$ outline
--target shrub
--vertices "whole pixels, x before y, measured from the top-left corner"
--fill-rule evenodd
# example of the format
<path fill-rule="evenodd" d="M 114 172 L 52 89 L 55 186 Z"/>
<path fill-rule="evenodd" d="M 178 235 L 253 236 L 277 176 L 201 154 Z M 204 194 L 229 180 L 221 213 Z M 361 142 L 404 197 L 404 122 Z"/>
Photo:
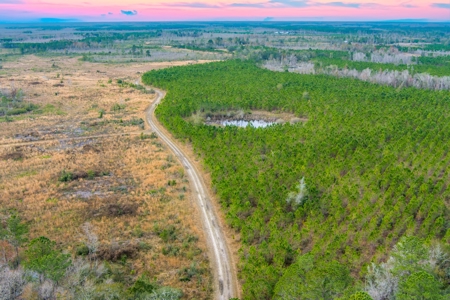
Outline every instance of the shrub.
<path fill-rule="evenodd" d="M 162 252 L 164 255 L 169 256 L 177 256 L 179 254 L 180 250 L 181 249 L 177 246 L 172 245 L 168 245 L 168 246 L 163 247 Z"/>
<path fill-rule="evenodd" d="M 165 242 L 174 241 L 177 239 L 177 230 L 175 226 L 174 225 L 170 225 L 164 228 L 160 228 L 160 227 L 156 225 L 154 229 L 155 233 Z"/>
<path fill-rule="evenodd" d="M 79 246 L 76 249 L 76 254 L 80 256 L 87 256 L 89 253 L 89 247 L 87 245 L 83 244 Z"/>
<path fill-rule="evenodd" d="M 73 176 L 74 177 L 72 172 L 68 172 L 64 170 L 63 170 L 60 175 L 58 180 L 61 182 L 68 182 L 73 180 Z"/>
<path fill-rule="evenodd" d="M 88 170 L 87 172 L 83 171 L 79 171 L 71 172 L 69 171 L 63 170 L 60 175 L 58 179 L 61 182 L 68 182 L 76 180 L 82 178 L 94 179 L 96 177 L 106 176 L 110 173 L 106 171 L 100 171 Z M 95 152 L 95 148 L 91 147 L 86 147 L 88 148 L 83 148 L 83 151 L 87 151 L 92 150 Z"/>
<path fill-rule="evenodd" d="M 25 263 L 26 268 L 37 272 L 45 277 L 57 282 L 63 277 L 68 266 L 71 264 L 70 255 L 61 253 L 60 251 L 56 250 L 56 243 L 45 237 L 38 237 L 40 238 L 33 239 L 28 246 L 27 250 L 25 251 L 27 259 Z"/>
<path fill-rule="evenodd" d="M 190 267 L 186 268 L 183 268 L 180 272 L 180 281 L 186 282 L 187 281 L 191 281 L 193 277 L 194 277 L 199 274 L 203 274 L 203 270 L 199 269 L 196 264 L 195 262 L 191 263 Z"/>
<path fill-rule="evenodd" d="M 113 262 L 121 260 L 123 257 L 132 258 L 136 256 L 139 250 L 139 245 L 129 242 L 120 244 L 115 242 L 108 245 L 104 245 L 100 246 L 97 255 L 98 258 Z"/>
<path fill-rule="evenodd" d="M 146 276 L 143 275 L 138 278 L 130 288 L 129 290 L 131 294 L 135 296 L 136 298 L 141 295 L 144 294 L 149 294 L 155 291 L 158 287 L 159 286 L 155 283 L 150 281 Z"/>
<path fill-rule="evenodd" d="M 104 199 L 109 202 L 103 204 L 100 208 L 89 211 L 89 215 L 93 217 L 100 217 L 104 216 L 113 217 L 117 217 L 127 215 L 136 215 L 140 204 L 133 203 L 129 203 L 121 202 L 117 203 L 118 199 L 115 197 L 113 197 L 108 199 Z"/>

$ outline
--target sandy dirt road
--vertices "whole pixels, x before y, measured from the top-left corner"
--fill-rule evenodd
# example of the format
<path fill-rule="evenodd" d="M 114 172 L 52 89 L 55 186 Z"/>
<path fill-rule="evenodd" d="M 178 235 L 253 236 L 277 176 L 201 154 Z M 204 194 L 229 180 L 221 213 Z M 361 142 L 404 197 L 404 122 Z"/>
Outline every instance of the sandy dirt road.
<path fill-rule="evenodd" d="M 188 157 L 176 143 L 174 139 L 164 130 L 162 126 L 155 118 L 154 112 L 158 104 L 165 97 L 165 92 L 155 89 L 157 94 L 157 98 L 147 110 L 146 115 L 146 119 L 150 127 L 158 136 L 174 153 L 184 167 L 192 185 L 192 195 L 196 200 L 202 219 L 203 226 L 205 231 L 208 242 L 208 246 L 210 249 L 210 260 L 213 270 L 215 281 L 215 299 L 226 300 L 238 296 L 237 285 L 237 278 L 235 270 L 233 267 L 231 256 L 220 222 L 215 212 L 206 188 L 198 171 Z"/>

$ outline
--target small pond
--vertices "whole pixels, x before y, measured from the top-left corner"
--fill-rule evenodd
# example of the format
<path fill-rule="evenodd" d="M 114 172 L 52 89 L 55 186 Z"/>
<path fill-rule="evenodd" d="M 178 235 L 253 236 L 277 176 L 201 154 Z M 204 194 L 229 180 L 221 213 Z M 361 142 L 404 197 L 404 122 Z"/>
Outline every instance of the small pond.
<path fill-rule="evenodd" d="M 251 126 L 257 128 L 263 128 L 276 124 L 276 122 L 270 122 L 262 120 L 217 120 L 215 121 L 209 121 L 205 123 L 208 125 L 214 125 L 229 126 L 233 126 L 244 127 Z"/>

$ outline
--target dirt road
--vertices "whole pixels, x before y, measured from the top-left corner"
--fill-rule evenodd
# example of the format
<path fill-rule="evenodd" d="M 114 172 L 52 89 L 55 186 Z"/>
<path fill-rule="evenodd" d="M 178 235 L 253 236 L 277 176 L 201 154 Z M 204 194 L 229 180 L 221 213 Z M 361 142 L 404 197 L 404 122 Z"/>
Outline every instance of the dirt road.
<path fill-rule="evenodd" d="M 193 196 L 196 198 L 201 214 L 203 225 L 208 241 L 208 245 L 210 249 L 210 260 L 212 265 L 215 281 L 215 299 L 226 300 L 238 296 L 237 287 L 237 277 L 232 264 L 231 257 L 219 219 L 217 217 L 206 188 L 195 166 L 176 143 L 172 137 L 165 131 L 155 117 L 154 112 L 158 104 L 165 95 L 162 91 L 156 89 L 157 98 L 147 110 L 146 117 L 148 123 L 151 128 L 158 136 L 175 154 L 184 167 L 192 185 Z"/>

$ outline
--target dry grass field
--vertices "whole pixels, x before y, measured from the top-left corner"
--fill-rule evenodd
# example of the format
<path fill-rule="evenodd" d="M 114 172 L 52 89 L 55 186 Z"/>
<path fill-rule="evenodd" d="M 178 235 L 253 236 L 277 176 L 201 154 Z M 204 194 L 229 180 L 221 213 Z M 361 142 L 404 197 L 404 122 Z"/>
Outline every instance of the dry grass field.
<path fill-rule="evenodd" d="M 185 299 L 208 299 L 211 295 L 211 275 L 201 223 L 191 202 L 189 186 L 182 167 L 162 144 L 157 136 L 145 130 L 144 111 L 155 96 L 136 86 L 142 73 L 152 69 L 193 62 L 154 63 L 117 65 L 95 64 L 62 57 L 45 58 L 25 55 L 16 61 L 4 63 L 0 80 L 0 89 L 5 92 L 22 89 L 24 100 L 40 106 L 32 112 L 0 120 L 0 218 L 15 210 L 30 226 L 30 239 L 45 236 L 57 242 L 58 247 L 67 251 L 74 256 L 82 252 L 87 237 L 83 228 L 89 227 L 90 234 L 98 236 L 97 259 L 121 267 L 124 281 L 130 281 L 144 274 L 162 284 L 182 289 Z M 122 137 L 116 134 L 130 133 Z"/>

